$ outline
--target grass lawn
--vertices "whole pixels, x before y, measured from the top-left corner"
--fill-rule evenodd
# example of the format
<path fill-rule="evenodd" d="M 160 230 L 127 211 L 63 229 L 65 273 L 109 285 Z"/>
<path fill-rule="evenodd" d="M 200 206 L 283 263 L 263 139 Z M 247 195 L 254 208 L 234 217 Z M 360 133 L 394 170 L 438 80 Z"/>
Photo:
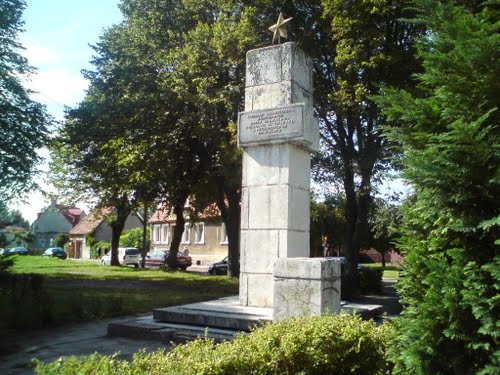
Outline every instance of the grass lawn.
<path fill-rule="evenodd" d="M 155 308 L 218 298 L 238 294 L 238 280 L 224 276 L 210 276 L 180 271 L 168 271 L 122 267 L 103 266 L 90 262 L 63 260 L 33 256 L 24 256 L 15 258 L 15 263 L 8 273 L 0 276 L 0 336 L 8 330 L 30 329 L 67 323 L 151 312 Z"/>
<path fill-rule="evenodd" d="M 383 278 L 387 278 L 392 279 L 399 280 L 399 276 L 400 268 L 398 267 L 388 266 L 384 267 L 383 268 L 381 263 L 362 263 L 364 264 L 360 264 L 360 266 L 365 267 L 375 268 L 379 268 L 383 269 Z"/>

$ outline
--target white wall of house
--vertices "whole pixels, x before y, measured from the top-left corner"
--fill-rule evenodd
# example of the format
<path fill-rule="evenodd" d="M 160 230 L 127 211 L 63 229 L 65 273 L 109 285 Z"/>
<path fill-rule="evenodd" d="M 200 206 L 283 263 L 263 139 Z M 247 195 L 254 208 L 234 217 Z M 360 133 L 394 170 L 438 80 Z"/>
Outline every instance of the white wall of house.
<path fill-rule="evenodd" d="M 184 246 L 189 249 L 189 254 L 193 259 L 193 263 L 206 264 L 212 262 L 219 261 L 228 254 L 227 236 L 223 223 L 205 222 L 197 222 L 195 223 L 186 223 L 181 244 L 179 250 L 183 250 Z M 150 224 L 151 236 L 151 251 L 162 249 L 168 250 L 170 247 L 175 224 L 171 223 L 157 223 L 155 224 Z"/>
<path fill-rule="evenodd" d="M 102 241 L 111 242 L 112 236 L 112 228 L 108 224 L 106 220 L 103 220 L 97 227 L 95 230 L 95 241 Z M 142 223 L 138 217 L 134 214 L 130 214 L 125 223 L 124 230 L 128 230 L 133 228 L 140 227 L 142 228 Z M 81 236 L 77 238 L 82 241 L 81 259 L 90 259 L 91 255 L 91 246 L 86 243 L 85 236 Z"/>

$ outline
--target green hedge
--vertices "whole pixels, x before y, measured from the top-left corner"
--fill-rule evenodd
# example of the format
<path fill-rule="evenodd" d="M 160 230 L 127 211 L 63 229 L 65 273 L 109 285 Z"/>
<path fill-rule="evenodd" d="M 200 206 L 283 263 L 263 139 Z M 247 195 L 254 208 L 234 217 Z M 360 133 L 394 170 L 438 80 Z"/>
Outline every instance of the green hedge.
<path fill-rule="evenodd" d="M 305 317 L 297 319 L 291 319 L 258 328 L 249 335 L 240 335 L 232 341 L 217 344 L 211 339 L 200 339 L 184 345 L 177 346 L 168 353 L 158 351 L 153 353 L 139 352 L 135 354 L 131 364 L 114 356 L 109 357 L 95 354 L 90 356 L 65 358 L 48 364 L 38 363 L 36 367 L 37 374 L 134 374 L 310 374 L 384 374 L 391 370 L 385 354 L 386 344 L 392 331 L 389 325 L 376 326 L 373 321 L 364 321 L 359 317 L 343 313 L 339 315 L 327 315 L 319 317 Z"/>

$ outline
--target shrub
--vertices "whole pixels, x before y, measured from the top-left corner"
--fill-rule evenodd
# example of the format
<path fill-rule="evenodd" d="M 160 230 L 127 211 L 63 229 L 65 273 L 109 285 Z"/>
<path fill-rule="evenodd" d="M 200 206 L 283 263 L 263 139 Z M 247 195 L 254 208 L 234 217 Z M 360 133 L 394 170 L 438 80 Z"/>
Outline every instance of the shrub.
<path fill-rule="evenodd" d="M 381 268 L 362 268 L 358 270 L 358 274 L 360 286 L 361 293 L 378 293 L 382 291 L 382 278 L 384 270 Z"/>
<path fill-rule="evenodd" d="M 103 255 L 107 253 L 111 248 L 111 244 L 109 242 L 103 241 L 99 241 L 95 243 L 94 243 L 91 248 L 91 258 L 94 259 L 98 259 Z M 100 253 L 99 251 L 100 248 Z"/>
<path fill-rule="evenodd" d="M 55 238 L 54 241 L 55 246 L 59 247 L 64 248 L 65 246 L 69 241 L 69 235 L 66 233 L 58 233 Z"/>
<path fill-rule="evenodd" d="M 338 315 L 326 315 L 319 317 L 304 317 L 286 320 L 255 329 L 250 335 L 240 335 L 232 341 L 216 344 L 212 339 L 199 339 L 185 345 L 179 345 L 166 354 L 161 350 L 153 353 L 137 352 L 130 364 L 115 357 L 108 357 L 95 354 L 85 357 L 73 357 L 46 364 L 38 363 L 36 369 L 37 374 L 72 374 L 76 373 L 127 374 L 157 373 L 168 374 L 339 374 L 386 374 L 390 367 L 385 356 L 385 349 L 391 330 L 389 325 L 376 326 L 372 321 L 363 321 L 360 317 L 342 313 Z"/>
<path fill-rule="evenodd" d="M 143 229 L 138 227 L 123 232 L 119 240 L 120 246 L 125 247 L 132 247 L 142 249 L 143 237 Z M 146 241 L 150 240 L 149 239 L 149 231 L 147 231 L 147 236 Z"/>
<path fill-rule="evenodd" d="M 412 93 L 388 90 L 381 101 L 387 103 L 386 116 L 399 125 L 387 133 L 390 140 L 401 144 L 403 175 L 413 187 L 415 195 L 405 206 L 399 246 L 405 257 L 405 263 L 398 289 L 404 308 L 391 351 L 395 362 L 394 372 L 400 374 L 498 374 L 500 366 L 499 337 L 500 256 L 498 249 L 500 234 L 500 149 L 498 77 L 500 70 L 498 55 L 500 43 L 499 35 L 498 10 L 488 2 L 417 0 L 414 5 L 419 11 L 418 22 L 430 29 L 418 44 L 418 53 L 423 63 L 424 71 L 416 77 L 423 92 L 416 96 Z"/>

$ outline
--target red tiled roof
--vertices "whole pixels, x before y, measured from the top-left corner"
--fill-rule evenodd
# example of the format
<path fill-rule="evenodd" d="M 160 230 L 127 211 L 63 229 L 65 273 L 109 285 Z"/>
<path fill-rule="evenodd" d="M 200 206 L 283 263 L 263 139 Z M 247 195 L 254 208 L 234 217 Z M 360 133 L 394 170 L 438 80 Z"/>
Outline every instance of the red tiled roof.
<path fill-rule="evenodd" d="M 170 215 L 170 209 L 168 209 L 164 207 L 162 207 L 157 210 L 151 217 L 148 221 L 149 224 L 162 223 L 167 222 L 168 219 Z"/>
<path fill-rule="evenodd" d="M 114 207 L 107 207 L 99 209 L 94 211 L 87 216 L 77 224 L 74 228 L 69 231 L 69 235 L 85 235 L 99 226 L 106 217 L 113 213 L 115 209 Z"/>
<path fill-rule="evenodd" d="M 166 208 L 159 208 L 152 216 L 148 221 L 148 224 L 152 224 L 165 223 L 174 220 L 174 214 L 170 209 Z M 206 207 L 203 211 L 197 214 L 198 220 L 203 220 L 217 218 L 221 216 L 220 211 L 217 206 L 215 202 Z"/>
<path fill-rule="evenodd" d="M 61 212 L 71 224 L 74 227 L 79 223 L 81 215 L 83 211 L 82 209 L 74 207 L 72 207 L 61 211 Z"/>

